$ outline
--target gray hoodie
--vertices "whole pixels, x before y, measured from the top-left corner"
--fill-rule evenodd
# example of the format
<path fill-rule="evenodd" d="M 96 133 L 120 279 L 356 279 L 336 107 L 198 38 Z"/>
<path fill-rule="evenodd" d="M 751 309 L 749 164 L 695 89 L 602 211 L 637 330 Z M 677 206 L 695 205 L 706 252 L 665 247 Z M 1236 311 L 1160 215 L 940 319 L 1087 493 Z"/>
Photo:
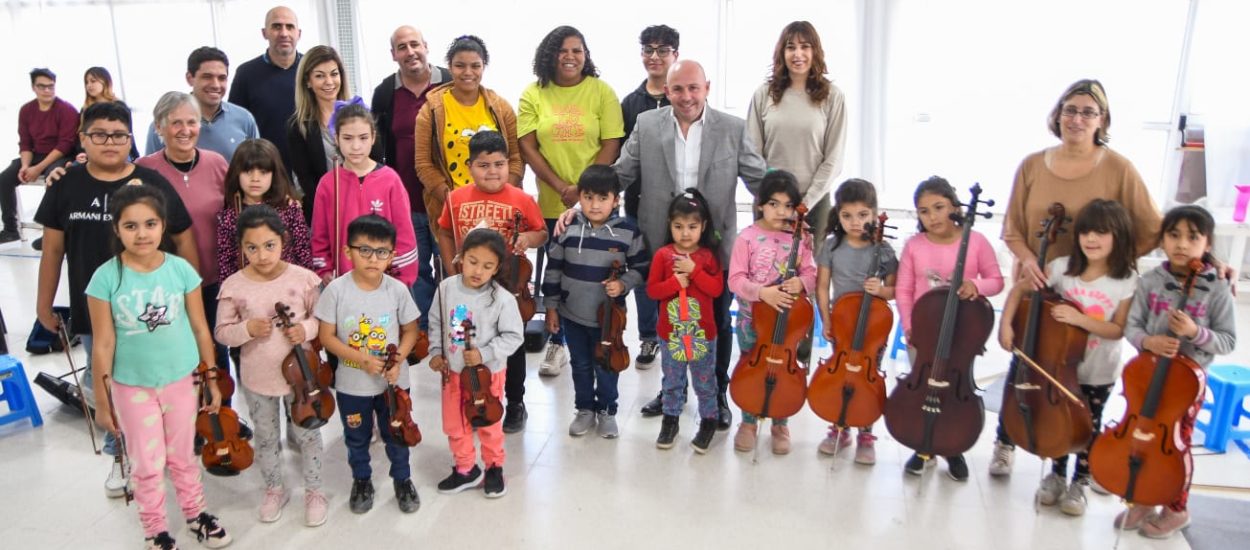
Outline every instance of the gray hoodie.
<path fill-rule="evenodd" d="M 464 284 L 462 274 L 443 280 L 433 298 L 428 321 L 429 353 L 433 356 L 445 353 L 451 370 L 459 374 L 464 366 L 463 352 L 465 344 L 463 322 L 468 319 L 475 326 L 471 344 L 480 351 L 483 363 L 493 373 L 502 372 L 506 366 L 506 359 L 520 347 L 524 338 L 524 327 L 515 298 L 511 293 L 493 281 L 478 289 L 473 289 Z"/>
<path fill-rule="evenodd" d="M 1231 354 L 1236 344 L 1234 299 L 1231 294 L 1229 281 L 1216 277 L 1212 282 L 1198 278 L 1195 286 L 1205 287 L 1209 290 L 1194 289 L 1186 305 L 1186 311 L 1199 327 L 1198 335 L 1193 339 L 1181 338 L 1180 353 L 1189 357 L 1204 367 L 1209 365 L 1216 355 Z M 1140 278 L 1125 328 L 1125 338 L 1135 347 L 1141 351 L 1143 341 L 1147 336 L 1167 334 L 1168 329 L 1168 312 L 1179 305 L 1180 290 L 1167 290 L 1168 283 L 1179 286 L 1183 285 L 1184 280 L 1178 280 L 1168 269 L 1168 263 L 1164 264 L 1143 274 Z M 1216 275 L 1216 270 L 1208 265 L 1204 270 L 1203 274 Z"/>

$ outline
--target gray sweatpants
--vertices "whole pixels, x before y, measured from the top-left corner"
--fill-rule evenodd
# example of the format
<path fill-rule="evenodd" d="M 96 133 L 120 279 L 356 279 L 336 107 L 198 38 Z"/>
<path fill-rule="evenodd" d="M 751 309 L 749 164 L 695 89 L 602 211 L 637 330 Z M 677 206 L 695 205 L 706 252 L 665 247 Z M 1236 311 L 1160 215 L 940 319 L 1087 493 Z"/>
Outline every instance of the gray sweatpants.
<path fill-rule="evenodd" d="M 282 468 L 280 457 L 280 408 L 289 408 L 292 396 L 274 397 L 257 394 L 240 385 L 248 405 L 253 425 L 254 435 L 252 443 L 255 448 L 255 457 L 260 466 L 266 487 L 272 489 L 284 487 Z M 303 476 L 305 489 L 319 490 L 323 482 L 321 478 L 323 445 L 319 429 L 315 430 L 306 430 L 291 423 L 287 423 L 288 429 L 294 430 L 295 437 L 301 448 Z"/>

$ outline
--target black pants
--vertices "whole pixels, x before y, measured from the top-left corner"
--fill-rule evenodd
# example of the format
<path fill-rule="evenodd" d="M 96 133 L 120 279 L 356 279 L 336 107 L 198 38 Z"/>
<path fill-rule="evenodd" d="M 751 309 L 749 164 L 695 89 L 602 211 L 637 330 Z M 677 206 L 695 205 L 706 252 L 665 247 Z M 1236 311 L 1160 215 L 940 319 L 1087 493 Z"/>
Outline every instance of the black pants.
<path fill-rule="evenodd" d="M 722 294 L 713 301 L 714 317 L 717 328 L 717 337 L 716 376 L 719 394 L 726 394 L 730 380 L 729 367 L 732 351 L 732 320 L 729 312 L 730 306 L 734 299 L 733 293 L 729 291 L 727 283 L 728 277 L 728 271 L 722 271 L 724 287 Z"/>
<path fill-rule="evenodd" d="M 19 228 L 18 221 L 19 213 L 17 209 L 17 186 L 21 183 L 18 178 L 18 173 L 21 168 L 21 159 L 17 157 L 0 175 L 0 219 L 3 223 L 3 230 L 7 232 L 16 232 Z M 44 154 L 35 154 L 32 158 L 31 164 L 32 166 L 42 161 L 48 155 Z M 50 166 L 47 171 L 51 170 L 54 166 Z"/>
<path fill-rule="evenodd" d="M 209 328 L 210 334 L 215 332 L 218 305 L 217 298 L 220 288 L 220 282 L 200 286 L 205 315 Z M 229 376 L 229 349 L 213 340 L 214 352 L 217 367 Z M 237 386 L 241 381 L 241 366 L 236 371 L 235 381 Z M 231 406 L 231 399 L 224 399 L 222 405 Z"/>
<path fill-rule="evenodd" d="M 527 375 L 527 357 L 523 345 L 507 358 L 507 363 L 505 381 L 505 395 L 508 405 L 523 403 L 525 391 L 525 383 Z"/>

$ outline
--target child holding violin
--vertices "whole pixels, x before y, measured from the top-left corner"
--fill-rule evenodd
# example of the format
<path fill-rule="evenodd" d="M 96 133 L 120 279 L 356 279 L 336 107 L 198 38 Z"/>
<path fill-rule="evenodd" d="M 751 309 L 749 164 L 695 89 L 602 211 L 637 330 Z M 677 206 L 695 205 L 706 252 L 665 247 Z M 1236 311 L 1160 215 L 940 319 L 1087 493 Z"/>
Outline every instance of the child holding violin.
<path fill-rule="evenodd" d="M 860 290 L 888 301 L 894 298 L 894 287 L 898 263 L 893 247 L 883 240 L 878 250 L 867 230 L 878 218 L 876 190 L 870 182 L 855 177 L 842 183 L 833 194 L 835 203 L 829 220 L 830 238 L 826 238 L 816 258 L 817 271 L 816 294 L 825 338 L 832 342 L 834 323 L 854 323 L 855 319 L 833 319 L 831 315 L 833 304 L 846 293 Z M 859 429 L 854 460 L 858 464 L 870 465 L 875 463 L 875 437 L 871 427 Z M 827 437 L 818 445 L 818 453 L 831 456 L 839 449 L 849 448 L 851 443 L 850 429 L 843 430 L 831 425 Z M 872 256 L 880 251 L 880 271 L 885 274 L 884 280 L 867 271 L 871 268 Z"/>
<path fill-rule="evenodd" d="M 1218 273 L 1212 253 L 1215 223 L 1210 213 L 1198 206 L 1181 206 L 1168 211 L 1163 217 L 1160 246 L 1168 259 L 1165 263 L 1141 275 L 1129 312 L 1123 335 L 1135 348 L 1165 357 L 1186 356 L 1205 369 L 1217 355 L 1232 353 L 1236 344 L 1235 319 L 1235 303 L 1228 280 L 1215 277 Z M 1205 392 L 1199 391 L 1196 399 L 1180 422 L 1177 446 L 1184 454 L 1187 476 L 1180 498 L 1158 510 L 1152 506 L 1135 506 L 1117 516 L 1114 526 L 1128 530 L 1140 530 L 1142 534 L 1152 538 L 1168 538 L 1189 524 L 1187 505 L 1192 468 L 1191 441 L 1195 419 L 1203 403 Z M 1201 278 L 1189 297 L 1184 312 L 1174 308 L 1180 298 L 1178 289 L 1190 275 L 1189 263 L 1194 260 L 1202 261 Z M 1177 337 L 1167 336 L 1169 330 Z"/>
<path fill-rule="evenodd" d="M 906 242 L 900 258 L 895 295 L 900 318 L 906 339 L 910 343 L 913 330 L 940 330 L 940 325 L 930 322 L 916 328 L 912 321 L 913 306 L 923 293 L 950 281 L 956 264 L 962 233 L 961 224 L 952 219 L 952 214 L 960 214 L 960 202 L 953 186 L 944 178 L 933 176 L 919 184 L 913 196 L 920 231 Z M 992 245 L 980 232 L 973 230 L 970 236 L 963 274 L 964 280 L 957 292 L 961 300 L 973 300 L 980 296 L 994 296 L 1004 289 L 1004 280 Z M 956 481 L 967 481 L 969 473 L 965 458 L 961 455 L 947 457 L 948 475 Z M 927 464 L 933 464 L 914 453 L 905 464 L 906 473 L 919 476 Z M 909 348 L 909 356 L 914 363 L 916 355 L 914 348 Z"/>
<path fill-rule="evenodd" d="M 802 291 L 814 292 L 817 275 L 810 236 L 805 234 L 799 245 L 797 270 L 783 281 L 778 281 L 792 251 L 795 209 L 802 202 L 796 178 L 784 169 L 767 172 L 761 182 L 754 207 L 759 216 L 758 220 L 739 234 L 733 246 L 728 274 L 728 287 L 738 301 L 737 334 L 741 356 L 747 356 L 756 344 L 758 337 L 751 310 L 754 303 L 761 301 L 779 311 L 789 309 Z M 735 451 L 746 452 L 756 448 L 758 418 L 743 410 L 742 421 L 734 439 Z M 791 444 L 787 418 L 775 418 L 771 427 L 771 447 L 774 454 L 788 454 Z"/>
<path fill-rule="evenodd" d="M 386 274 L 396 253 L 396 227 L 377 214 L 367 214 L 348 223 L 344 251 L 353 269 L 330 282 L 315 305 L 314 314 L 319 321 L 319 338 L 326 351 L 340 359 L 335 378 L 337 405 L 344 428 L 344 437 L 353 479 L 349 507 L 353 513 L 362 514 L 372 509 L 374 497 L 369 447 L 375 421 L 380 427 L 389 423 L 390 415 L 384 394 L 390 383 L 407 392 L 410 383 L 407 361 L 388 364 L 387 345 L 397 344 L 399 357 L 405 357 L 416 343 L 418 310 L 406 284 Z M 421 503 L 411 479 L 408 447 L 386 428 L 379 431 L 385 445 L 398 506 L 403 513 L 414 513 Z"/>
<path fill-rule="evenodd" d="M 123 439 L 134 468 L 132 477 L 147 548 L 168 550 L 175 547 L 165 516 L 164 472 L 168 469 L 189 532 L 208 548 L 221 548 L 232 541 L 215 516 L 206 511 L 200 467 L 191 452 L 199 403 L 194 372 L 201 363 L 216 374 L 212 338 L 204 314 L 199 275 L 187 261 L 159 249 L 166 232 L 166 196 L 154 186 L 130 184 L 113 194 L 108 204 L 114 232 L 122 251 L 97 269 L 85 288 L 92 325 L 93 374 L 96 389 L 110 384 L 115 398 L 110 400 L 106 391 L 95 392 L 96 423 Z M 209 378 L 211 400 L 205 410 L 216 414 L 222 398 L 215 378 Z M 116 404 L 119 425 L 113 424 L 111 404 Z"/>
<path fill-rule="evenodd" d="M 504 437 L 501 421 L 474 428 L 464 411 L 463 402 L 470 397 L 462 391 L 460 378 L 467 365 L 484 365 L 490 372 L 489 395 L 497 401 L 504 393 L 506 359 L 520 348 L 524 338 L 524 328 L 515 298 L 498 280 L 500 266 L 508 254 L 503 237 L 493 229 L 479 228 L 469 232 L 463 239 L 459 274 L 443 280 L 436 291 L 430 311 L 430 369 L 443 374 L 442 397 L 443 429 L 448 438 L 455 464 L 450 475 L 438 483 L 438 492 L 446 494 L 457 493 L 483 484 L 483 470 L 478 465 L 473 439 L 475 430 L 481 445 L 481 456 L 485 469 L 484 493 L 487 498 L 503 497 L 506 491 L 503 469 L 505 460 Z M 471 325 L 471 333 L 466 333 L 466 325 Z"/>
<path fill-rule="evenodd" d="M 591 165 L 582 173 L 577 184 L 580 206 L 575 218 L 560 236 L 547 244 L 548 263 L 542 286 L 548 331 L 554 334 L 562 330 L 568 345 L 574 386 L 576 415 L 569 428 L 569 434 L 575 437 L 583 435 L 596 426 L 598 435 L 604 438 L 615 438 L 619 435 L 616 421 L 619 374 L 605 367 L 596 360 L 595 348 L 601 340 L 600 308 L 609 300 L 623 302 L 625 293 L 643 283 L 650 262 L 641 231 L 635 223 L 616 214 L 619 202 L 620 184 L 614 170 L 608 165 Z M 610 280 L 614 263 L 624 269 L 615 280 Z"/>
<path fill-rule="evenodd" d="M 234 348 L 241 348 L 240 385 L 255 428 L 253 443 L 265 485 L 258 516 L 261 522 L 278 522 L 289 499 L 283 480 L 279 426 L 280 408 L 290 410 L 293 397 L 291 387 L 280 369 L 292 347 L 312 341 L 318 334 L 319 323 L 311 313 L 319 297 L 320 278 L 312 271 L 285 261 L 285 246 L 290 235 L 278 212 L 266 204 L 247 208 L 237 219 L 236 246 L 247 260 L 247 266 L 226 278 L 220 289 L 215 335 L 219 343 Z M 287 423 L 300 449 L 304 482 L 305 525 L 312 527 L 322 525 L 327 517 L 327 499 L 321 491 L 322 438 L 318 429 L 307 430 L 293 423 Z M 288 330 L 277 330 L 274 325 L 275 305 L 279 301 L 289 308 L 293 324 Z M 293 209 L 302 223 L 303 218 L 297 205 Z"/>
<path fill-rule="evenodd" d="M 460 265 L 453 260 L 470 231 L 479 227 L 495 229 L 512 249 L 499 262 L 506 262 L 514 255 L 524 256 L 527 250 L 542 246 L 547 240 L 546 224 L 536 201 L 518 186 L 510 183 L 508 144 L 503 135 L 494 131 L 479 131 L 470 140 L 468 162 L 472 184 L 451 191 L 437 221 L 439 250 L 448 276 L 459 274 Z M 523 430 L 528 416 L 524 403 L 527 358 L 523 349 L 518 348 L 507 359 L 507 378 L 505 388 L 507 404 L 503 428 L 504 433 L 514 433 Z M 514 228 L 518 211 L 521 215 L 521 228 Z"/>
<path fill-rule="evenodd" d="M 1089 333 L 1084 358 L 1076 369 L 1082 395 L 1091 414 L 1094 434 L 1100 431 L 1102 412 L 1116 379 L 1121 362 L 1119 341 L 1123 336 L 1137 279 L 1132 225 L 1127 211 L 1115 201 L 1096 199 L 1081 209 L 1075 218 L 1072 233 L 1074 243 L 1072 255 L 1054 259 L 1046 265 L 1047 285 L 1064 299 L 1077 303 L 1080 309 L 1061 304 L 1051 311 L 1056 321 L 1081 328 Z M 1078 454 L 1070 485 L 1067 474 L 1068 456 L 1053 459 L 1052 472 L 1043 479 L 1036 495 L 1039 503 L 1048 506 L 1058 503 L 1061 511 L 1068 515 L 1079 516 L 1084 514 L 1087 502 L 1085 491 L 1091 484 L 1088 446 Z M 1029 276 L 1018 280 L 1006 300 L 1000 322 L 999 342 L 1006 351 L 1012 351 L 1015 336 L 1012 321 L 1025 295 L 1038 289 Z M 1000 420 L 997 444 L 1010 446 L 1006 431 Z"/>

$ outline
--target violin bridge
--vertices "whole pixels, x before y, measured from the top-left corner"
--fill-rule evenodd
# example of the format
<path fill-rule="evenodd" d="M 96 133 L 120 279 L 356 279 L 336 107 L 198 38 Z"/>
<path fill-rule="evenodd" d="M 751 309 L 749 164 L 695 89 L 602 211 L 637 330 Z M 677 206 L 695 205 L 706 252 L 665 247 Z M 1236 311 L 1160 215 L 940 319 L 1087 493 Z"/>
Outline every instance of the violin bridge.
<path fill-rule="evenodd" d="M 219 449 L 214 453 L 218 456 L 225 456 L 229 454 L 229 449 L 228 449 L 224 447 Z"/>
<path fill-rule="evenodd" d="M 768 357 L 766 361 L 772 364 L 780 364 L 784 361 L 778 358 Z"/>
<path fill-rule="evenodd" d="M 608 347 L 612 345 L 612 342 L 608 341 L 601 341 L 600 344 L 602 346 Z"/>

